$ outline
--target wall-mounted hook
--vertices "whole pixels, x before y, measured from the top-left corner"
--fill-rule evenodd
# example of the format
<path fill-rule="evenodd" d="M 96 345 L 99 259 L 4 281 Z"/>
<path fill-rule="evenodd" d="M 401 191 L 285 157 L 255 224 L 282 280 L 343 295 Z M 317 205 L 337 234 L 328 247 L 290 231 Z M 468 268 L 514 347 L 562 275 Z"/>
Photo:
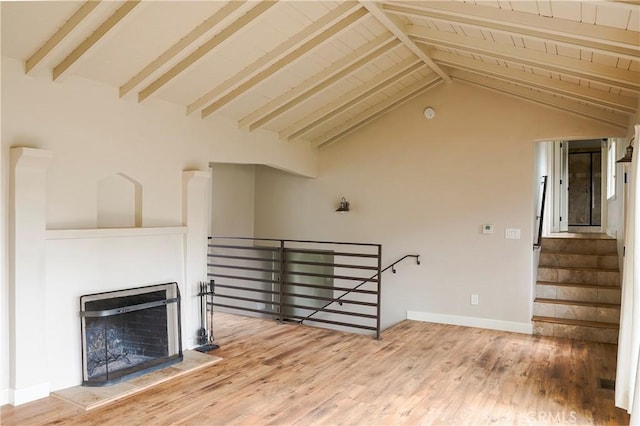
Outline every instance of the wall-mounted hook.
<path fill-rule="evenodd" d="M 391 272 L 395 274 L 396 272 L 396 270 L 394 266 L 392 266 L 391 270 L 393 271 Z"/>
<path fill-rule="evenodd" d="M 420 255 L 416 256 L 416 261 L 417 265 L 420 265 L 421 264 L 420 260 L 420 256 L 418 256 Z"/>

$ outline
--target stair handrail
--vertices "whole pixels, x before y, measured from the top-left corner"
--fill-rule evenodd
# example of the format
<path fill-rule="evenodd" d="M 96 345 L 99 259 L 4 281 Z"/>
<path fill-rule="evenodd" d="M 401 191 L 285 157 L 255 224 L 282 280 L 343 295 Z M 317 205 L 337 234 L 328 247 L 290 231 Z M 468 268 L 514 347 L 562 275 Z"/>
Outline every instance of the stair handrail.
<path fill-rule="evenodd" d="M 546 201 L 547 183 L 548 178 L 546 175 L 541 177 L 541 183 L 542 189 L 540 209 L 536 218 L 538 222 L 537 237 L 534 243 L 534 249 L 541 247 L 542 236 L 543 230 L 543 225 L 545 206 Z"/>
<path fill-rule="evenodd" d="M 420 265 L 420 254 L 410 254 L 406 255 L 392 263 L 380 271 L 379 273 L 377 272 L 372 276 L 351 289 L 340 296 L 332 300 L 316 310 L 300 321 L 301 324 L 306 320 L 310 318 L 314 315 L 323 310 L 332 304 L 335 303 L 342 305 L 341 299 L 360 287 L 374 279 L 386 271 L 391 269 L 394 274 L 397 272 L 395 266 L 403 261 L 408 258 L 416 258 L 416 264 Z"/>

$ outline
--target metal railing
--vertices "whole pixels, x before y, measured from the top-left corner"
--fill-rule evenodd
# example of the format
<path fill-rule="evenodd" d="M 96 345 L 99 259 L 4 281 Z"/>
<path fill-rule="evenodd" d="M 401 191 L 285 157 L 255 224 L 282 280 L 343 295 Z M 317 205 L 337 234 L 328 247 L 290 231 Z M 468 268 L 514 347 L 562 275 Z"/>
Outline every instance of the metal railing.
<path fill-rule="evenodd" d="M 542 176 L 541 179 L 539 192 L 538 197 L 538 209 L 536 219 L 536 237 L 534 243 L 534 249 L 541 247 L 543 228 L 544 213 L 545 209 L 547 186 L 547 176 Z"/>
<path fill-rule="evenodd" d="M 388 270 L 391 269 L 394 274 L 396 273 L 395 265 L 399 264 L 404 260 L 408 258 L 416 258 L 416 264 L 420 266 L 420 255 L 406 255 L 401 258 L 386 267 L 379 272 L 383 273 Z M 326 308 L 332 304 L 337 302 L 341 307 L 343 302 L 343 297 L 356 290 L 367 283 L 368 281 L 365 280 L 351 290 L 342 294 L 342 295 L 330 301 L 321 308 L 322 309 Z M 321 310 L 316 310 L 307 316 L 303 321 L 309 319 Z M 371 279 L 377 277 L 378 273 L 370 277 Z"/>
<path fill-rule="evenodd" d="M 406 258 L 415 257 L 419 265 L 418 255 L 408 255 L 390 265 L 383 270 L 381 266 L 382 246 L 377 244 L 233 237 L 209 237 L 208 278 L 214 282 L 214 300 L 212 305 L 220 310 L 235 312 L 240 311 L 260 316 L 274 318 L 281 322 L 311 322 L 330 327 L 342 329 L 357 329 L 375 332 L 376 339 L 380 337 L 381 276 L 384 270 L 391 269 L 395 272 L 395 265 Z M 354 280 L 359 283 L 354 287 Z"/>

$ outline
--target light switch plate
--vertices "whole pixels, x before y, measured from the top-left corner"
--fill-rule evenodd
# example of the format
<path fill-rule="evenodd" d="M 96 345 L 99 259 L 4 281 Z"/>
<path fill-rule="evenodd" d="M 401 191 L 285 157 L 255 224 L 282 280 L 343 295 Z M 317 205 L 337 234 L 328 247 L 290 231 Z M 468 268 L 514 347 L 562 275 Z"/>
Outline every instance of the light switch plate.
<path fill-rule="evenodd" d="M 507 228 L 505 231 L 505 238 L 508 239 L 520 239 L 521 237 L 521 230 L 519 229 Z"/>

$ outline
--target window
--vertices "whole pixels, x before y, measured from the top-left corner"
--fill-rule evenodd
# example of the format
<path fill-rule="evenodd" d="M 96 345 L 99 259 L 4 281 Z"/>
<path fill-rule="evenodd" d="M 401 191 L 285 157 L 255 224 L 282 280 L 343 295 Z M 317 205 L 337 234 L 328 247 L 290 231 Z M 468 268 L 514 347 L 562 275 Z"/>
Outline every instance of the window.
<path fill-rule="evenodd" d="M 616 147 L 616 143 L 615 139 L 609 138 L 607 142 L 607 199 L 609 200 L 615 197 L 616 187 L 616 158 L 617 154 Z"/>

